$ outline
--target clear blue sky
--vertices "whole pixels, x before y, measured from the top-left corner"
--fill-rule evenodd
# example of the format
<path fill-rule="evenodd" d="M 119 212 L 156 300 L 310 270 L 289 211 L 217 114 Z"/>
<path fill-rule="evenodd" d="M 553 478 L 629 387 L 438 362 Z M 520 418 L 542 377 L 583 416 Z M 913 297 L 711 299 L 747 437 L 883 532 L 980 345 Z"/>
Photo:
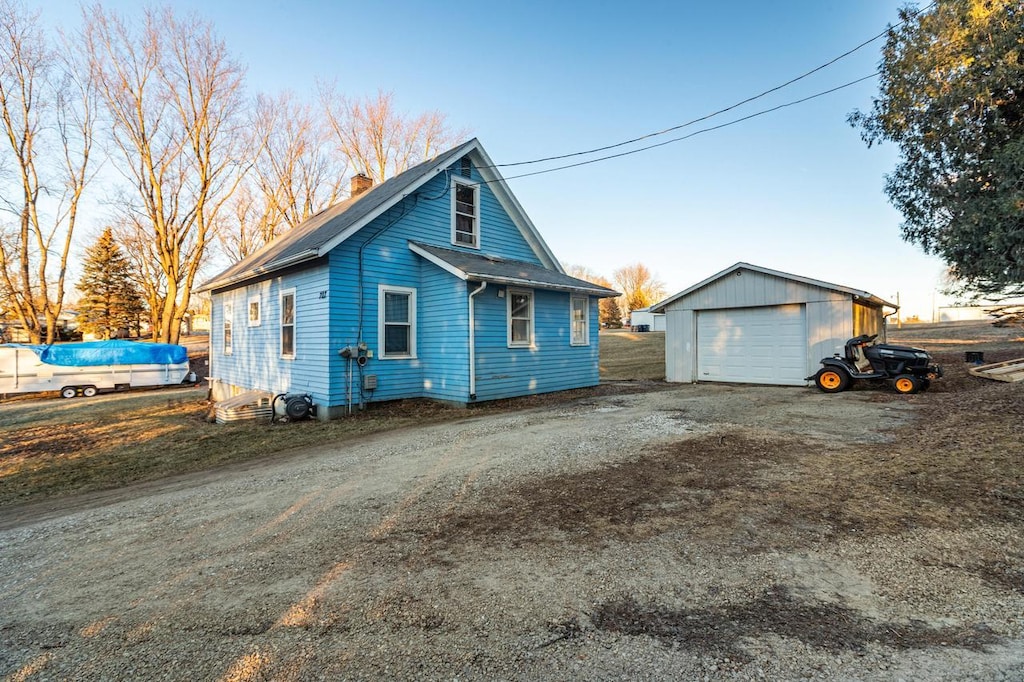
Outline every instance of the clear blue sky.
<path fill-rule="evenodd" d="M 480 139 L 497 164 L 515 162 L 605 145 L 686 122 L 774 86 L 825 62 L 875 35 L 896 19 L 900 0 L 798 0 L 771 2 L 738 0 L 730 3 L 656 2 L 315 2 L 268 0 L 174 0 L 179 11 L 195 11 L 212 22 L 237 58 L 247 66 L 250 91 L 274 93 L 287 89 L 312 97 L 317 79 L 335 80 L 340 91 L 352 97 L 393 90 L 398 107 L 413 113 L 436 109 Z M 654 150 L 582 167 L 508 182 L 558 257 L 608 276 L 619 266 L 638 261 L 653 269 L 672 294 L 740 260 L 868 291 L 893 301 L 899 291 L 905 313 L 928 318 L 944 298 L 936 295 L 943 264 L 900 239 L 899 218 L 882 193 L 884 174 L 894 168 L 896 150 L 890 146 L 868 149 L 845 120 L 850 111 L 869 108 L 875 79 L 821 98 Z M 875 72 L 882 39 L 813 76 L 711 122 L 721 122 L 812 94 Z M 73 25 L 78 2 L 48 0 L 40 4 L 46 22 Z M 134 0 L 107 0 L 105 7 L 131 13 L 139 6 Z"/>

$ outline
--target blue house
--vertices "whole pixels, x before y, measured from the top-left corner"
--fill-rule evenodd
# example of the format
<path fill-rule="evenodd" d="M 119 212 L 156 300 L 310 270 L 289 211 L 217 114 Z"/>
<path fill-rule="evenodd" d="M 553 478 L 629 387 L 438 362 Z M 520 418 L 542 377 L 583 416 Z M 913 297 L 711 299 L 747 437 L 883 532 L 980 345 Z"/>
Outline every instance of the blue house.
<path fill-rule="evenodd" d="M 215 401 L 250 390 L 310 395 L 321 419 L 339 416 L 368 402 L 421 397 L 463 404 L 589 386 L 598 384 L 598 300 L 618 292 L 567 275 L 478 142 L 474 139 L 375 186 L 363 175 L 353 179 L 351 198 L 319 213 L 202 285 L 212 296 L 210 384 Z"/>

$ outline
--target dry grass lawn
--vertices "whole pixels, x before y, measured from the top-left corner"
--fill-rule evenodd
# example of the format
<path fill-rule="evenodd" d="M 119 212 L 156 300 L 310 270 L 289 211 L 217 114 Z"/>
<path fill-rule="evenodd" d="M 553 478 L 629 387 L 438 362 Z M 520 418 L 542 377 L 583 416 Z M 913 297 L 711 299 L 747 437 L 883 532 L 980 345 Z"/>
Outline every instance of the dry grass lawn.
<path fill-rule="evenodd" d="M 341 421 L 296 423 L 236 422 L 220 425 L 207 421 L 209 406 L 203 389 L 176 389 L 115 394 L 93 399 L 15 401 L 0 407 L 0 507 L 33 501 L 48 497 L 101 490 L 262 458 L 270 455 L 372 433 L 465 416 L 466 411 L 426 401 L 389 404 Z"/>
<path fill-rule="evenodd" d="M 662 381 L 665 376 L 665 332 L 637 333 L 622 329 L 620 330 L 601 330 L 600 335 L 600 376 L 603 381 L 648 380 Z"/>

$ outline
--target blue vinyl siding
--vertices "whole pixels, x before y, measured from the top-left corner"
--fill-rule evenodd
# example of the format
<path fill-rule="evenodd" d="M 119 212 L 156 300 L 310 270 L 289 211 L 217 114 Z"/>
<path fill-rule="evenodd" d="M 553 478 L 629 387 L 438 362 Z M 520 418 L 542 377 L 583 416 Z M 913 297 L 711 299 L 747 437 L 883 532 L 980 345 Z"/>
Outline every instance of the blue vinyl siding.
<path fill-rule="evenodd" d="M 331 306 L 331 344 L 336 350 L 363 341 L 373 352 L 362 373 L 376 375 L 378 388 L 364 396 L 369 402 L 414 397 L 425 397 L 462 402 L 468 401 L 468 288 L 466 283 L 420 258 L 408 249 L 409 240 L 456 249 L 451 243 L 451 217 L 450 176 L 444 172 L 433 179 L 330 253 L 330 288 L 333 295 Z M 417 288 L 417 359 L 381 359 L 378 326 L 378 284 Z M 539 259 L 487 185 L 479 185 L 481 250 L 467 249 L 539 264 Z M 330 405 L 346 404 L 346 361 L 338 361 L 331 376 Z M 358 305 L 360 258 L 362 262 L 362 311 Z M 482 180 L 474 168 L 473 180 Z M 448 169 L 453 172 L 458 169 L 458 162 Z"/>
<path fill-rule="evenodd" d="M 261 390 L 273 393 L 292 392 L 309 392 L 317 403 L 327 402 L 329 392 L 328 368 L 332 360 L 327 335 L 329 317 L 327 267 L 319 267 L 267 280 L 212 295 L 211 343 L 212 369 L 215 378 L 240 388 Z M 280 352 L 280 292 L 294 288 L 295 292 L 295 359 L 282 359 Z M 234 309 L 232 354 L 224 356 L 222 334 L 224 301 L 231 301 Z M 259 295 L 261 308 L 261 325 L 254 327 L 248 326 L 247 309 L 249 298 Z"/>
<path fill-rule="evenodd" d="M 532 348 L 507 348 L 507 301 L 494 295 L 477 297 L 477 400 L 487 400 L 590 386 L 599 384 L 596 299 L 591 299 L 590 332 L 591 345 L 575 346 L 570 345 L 569 293 L 534 290 L 534 344 Z"/>
<path fill-rule="evenodd" d="M 460 402 L 467 402 L 469 393 L 468 293 L 480 285 L 467 283 L 427 262 L 422 262 L 421 267 L 421 282 L 419 305 L 419 350 L 423 365 L 423 396 L 436 399 Z"/>

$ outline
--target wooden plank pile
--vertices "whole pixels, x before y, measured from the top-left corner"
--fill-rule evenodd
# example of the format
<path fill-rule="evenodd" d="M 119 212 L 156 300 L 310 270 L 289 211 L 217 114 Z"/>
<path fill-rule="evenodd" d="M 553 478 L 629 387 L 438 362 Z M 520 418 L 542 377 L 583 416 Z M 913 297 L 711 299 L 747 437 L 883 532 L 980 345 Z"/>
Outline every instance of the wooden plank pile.
<path fill-rule="evenodd" d="M 1024 381 L 1024 358 L 982 365 L 968 368 L 970 374 L 984 378 L 1006 382 L 1011 382 Z"/>

